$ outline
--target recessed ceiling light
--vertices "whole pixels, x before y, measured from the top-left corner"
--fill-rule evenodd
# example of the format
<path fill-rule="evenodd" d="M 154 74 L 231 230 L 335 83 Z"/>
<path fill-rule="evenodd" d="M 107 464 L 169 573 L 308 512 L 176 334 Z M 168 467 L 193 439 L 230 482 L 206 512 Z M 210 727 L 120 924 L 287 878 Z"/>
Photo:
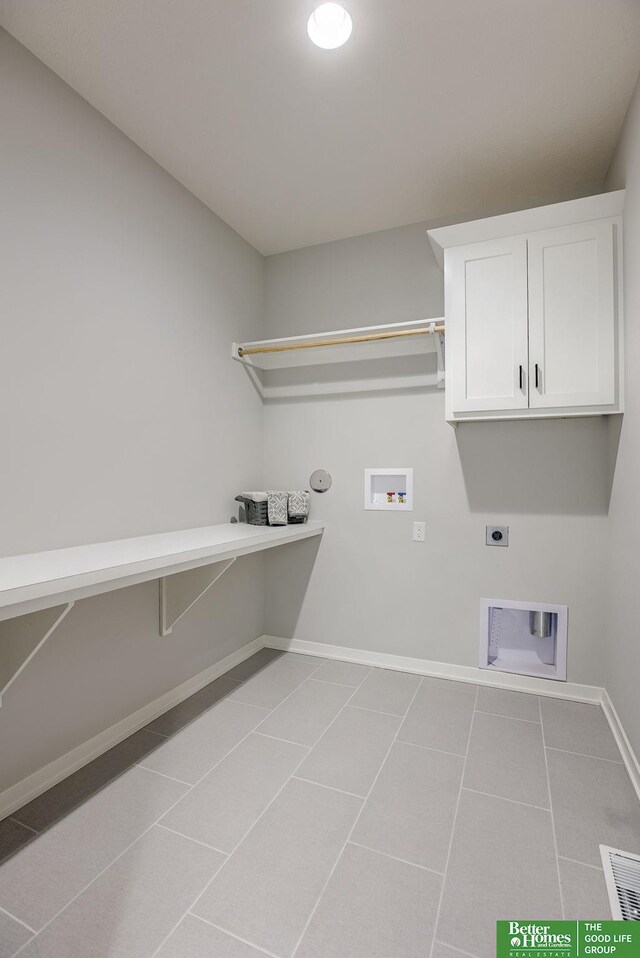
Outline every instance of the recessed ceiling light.
<path fill-rule="evenodd" d="M 315 9 L 308 20 L 307 31 L 312 42 L 323 49 L 334 49 L 343 45 L 350 37 L 352 30 L 352 20 L 350 15 L 343 7 L 336 3 L 330 2 L 322 4 Z"/>

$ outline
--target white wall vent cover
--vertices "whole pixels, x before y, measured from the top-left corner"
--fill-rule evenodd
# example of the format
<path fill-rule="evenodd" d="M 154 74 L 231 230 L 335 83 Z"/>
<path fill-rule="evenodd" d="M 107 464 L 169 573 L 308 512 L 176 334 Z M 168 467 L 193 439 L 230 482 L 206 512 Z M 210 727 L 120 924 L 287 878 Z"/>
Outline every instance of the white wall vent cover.
<path fill-rule="evenodd" d="M 600 849 L 612 913 L 613 920 L 625 920 L 640 921 L 640 856 L 600 844 Z"/>

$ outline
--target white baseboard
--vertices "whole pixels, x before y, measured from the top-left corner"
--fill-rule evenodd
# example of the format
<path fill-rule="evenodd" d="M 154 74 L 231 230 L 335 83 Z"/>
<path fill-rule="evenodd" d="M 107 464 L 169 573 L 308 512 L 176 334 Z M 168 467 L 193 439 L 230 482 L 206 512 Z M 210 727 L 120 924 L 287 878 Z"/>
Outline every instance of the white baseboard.
<path fill-rule="evenodd" d="M 608 693 L 605 688 L 602 699 L 602 708 L 610 726 L 635 790 L 640 802 L 640 765 Z"/>
<path fill-rule="evenodd" d="M 209 667 L 89 740 L 0 793 L 0 820 L 23 806 L 167 711 L 264 647 L 263 637 L 258 637 Z"/>
<path fill-rule="evenodd" d="M 598 687 L 484 670 L 477 668 L 420 659 L 295 639 L 288 639 L 264 634 L 261 639 L 266 647 L 350 662 L 381 668 L 396 670 L 481 685 L 600 705 L 604 689 Z"/>

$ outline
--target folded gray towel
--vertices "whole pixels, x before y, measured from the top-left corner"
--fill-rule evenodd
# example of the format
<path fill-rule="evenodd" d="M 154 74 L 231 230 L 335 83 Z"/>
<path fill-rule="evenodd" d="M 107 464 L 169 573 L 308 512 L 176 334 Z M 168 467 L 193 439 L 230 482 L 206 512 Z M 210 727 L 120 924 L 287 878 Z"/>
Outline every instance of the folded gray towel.
<path fill-rule="evenodd" d="M 288 515 L 292 517 L 308 517 L 309 513 L 309 505 L 310 495 L 308 491 L 288 491 Z"/>
<path fill-rule="evenodd" d="M 270 525 L 286 525 L 288 518 L 287 508 L 288 496 L 286 492 L 282 491 L 268 491 L 267 495 L 268 507 L 268 520 Z"/>

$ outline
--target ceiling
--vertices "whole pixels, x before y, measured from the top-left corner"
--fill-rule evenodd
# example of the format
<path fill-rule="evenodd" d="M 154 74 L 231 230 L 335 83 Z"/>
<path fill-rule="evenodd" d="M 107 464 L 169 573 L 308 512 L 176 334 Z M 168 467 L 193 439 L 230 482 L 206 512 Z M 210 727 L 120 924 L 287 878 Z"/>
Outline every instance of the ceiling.
<path fill-rule="evenodd" d="M 424 220 L 520 205 L 530 197 L 574 192 L 600 183 L 604 178 L 640 66 L 640 2 L 636 0 L 343 0 L 354 20 L 354 34 L 342 49 L 323 52 L 306 37 L 306 21 L 315 3 L 310 0 L 0 0 L 0 23 L 185 186 L 263 253 L 267 254 Z"/>

